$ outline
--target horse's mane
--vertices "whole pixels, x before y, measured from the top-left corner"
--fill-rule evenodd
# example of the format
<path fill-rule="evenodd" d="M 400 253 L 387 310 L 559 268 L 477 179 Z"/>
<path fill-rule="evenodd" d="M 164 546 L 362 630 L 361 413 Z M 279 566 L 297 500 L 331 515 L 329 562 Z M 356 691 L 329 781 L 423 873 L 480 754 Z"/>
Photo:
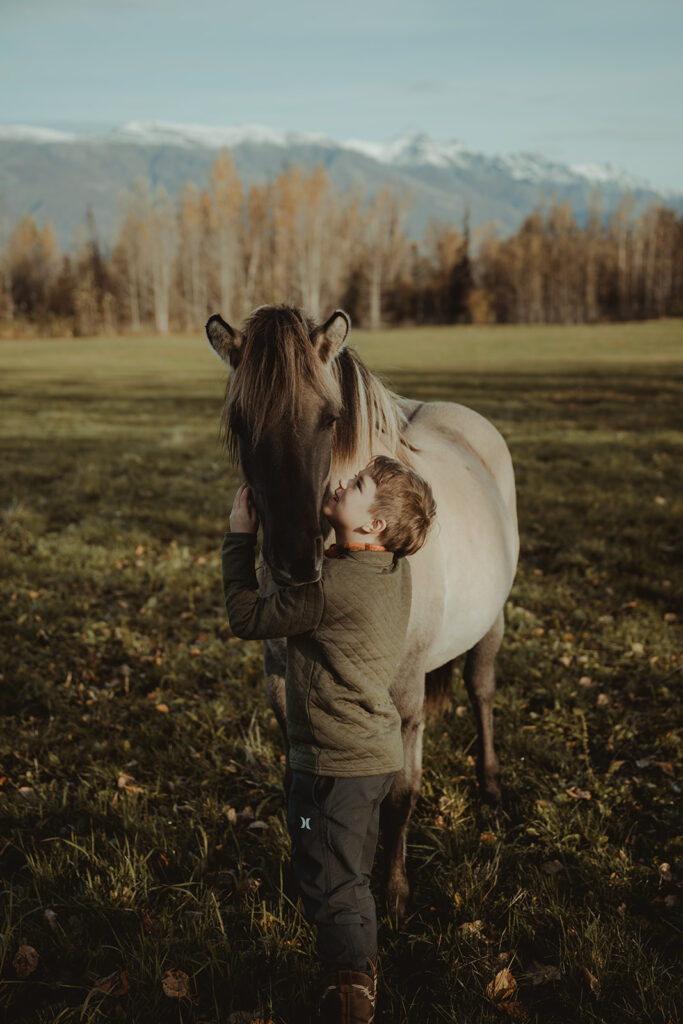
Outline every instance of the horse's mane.
<path fill-rule="evenodd" d="M 329 400 L 332 406 L 341 406 L 342 412 L 333 429 L 332 442 L 332 465 L 366 465 L 379 445 L 406 463 L 412 446 L 401 437 L 407 420 L 394 394 L 366 367 L 353 349 L 346 346 L 328 366 L 319 359 L 309 335 L 318 325 L 300 309 L 284 306 L 261 306 L 250 315 L 244 325 L 240 360 L 228 383 L 222 419 L 226 444 L 233 458 L 237 462 L 237 433 L 239 429 L 247 432 L 255 445 L 269 422 L 289 422 L 294 429 L 303 412 L 301 380 L 306 380 L 322 398 Z"/>
<path fill-rule="evenodd" d="M 409 464 L 409 452 L 416 449 L 402 436 L 408 419 L 397 400 L 398 396 L 387 388 L 378 377 L 367 368 L 353 348 L 345 347 L 331 366 L 338 382 L 342 398 L 342 414 L 335 425 L 332 444 L 332 456 L 333 466 L 364 466 L 368 463 L 380 445 L 402 462 Z"/>

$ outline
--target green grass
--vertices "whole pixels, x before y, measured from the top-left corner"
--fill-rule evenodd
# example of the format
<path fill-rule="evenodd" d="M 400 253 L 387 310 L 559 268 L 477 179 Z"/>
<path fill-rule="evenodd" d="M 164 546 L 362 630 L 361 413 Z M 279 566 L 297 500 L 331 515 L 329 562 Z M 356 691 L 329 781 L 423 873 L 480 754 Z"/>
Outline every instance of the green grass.
<path fill-rule="evenodd" d="M 0 1019 L 14 1022 L 189 1021 L 267 1020 L 295 1024 L 308 1021 L 315 975 L 312 933 L 288 898 L 280 736 L 264 695 L 260 645 L 233 640 L 223 615 L 218 551 L 236 478 L 216 439 L 225 374 L 198 337 L 5 342 L 1 344 L 0 647 Z M 437 328 L 353 337 L 361 354 L 395 389 L 410 396 L 459 400 L 490 417 L 509 440 L 517 471 L 522 548 L 500 661 L 496 719 L 506 804 L 497 812 L 479 805 L 473 777 L 474 722 L 459 675 L 453 681 L 450 708 L 428 723 L 422 792 L 410 832 L 407 862 L 415 896 L 404 926 L 380 919 L 380 1022 L 471 1023 L 509 1019 L 545 1022 L 676 1022 L 681 1001 L 680 628 L 680 555 L 683 326 L 670 322 L 576 328 Z M 496 1008 L 486 989 L 505 966 L 519 984 L 514 999 Z M 21 980 L 12 964 L 20 945 L 34 946 L 40 957 L 36 972 Z M 165 996 L 160 979 L 170 969 L 189 975 L 187 998 Z M 123 968 L 131 990 L 120 996 L 100 992 L 94 982 Z M 537 983 L 539 964 L 557 968 L 557 978 Z"/>

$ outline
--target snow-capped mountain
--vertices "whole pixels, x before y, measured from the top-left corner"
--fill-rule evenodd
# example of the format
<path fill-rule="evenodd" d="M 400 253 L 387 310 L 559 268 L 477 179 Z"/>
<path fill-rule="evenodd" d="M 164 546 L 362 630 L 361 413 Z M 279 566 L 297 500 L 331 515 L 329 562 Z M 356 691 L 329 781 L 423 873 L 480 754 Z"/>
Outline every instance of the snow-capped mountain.
<path fill-rule="evenodd" d="M 585 217 L 591 195 L 599 190 L 605 214 L 616 206 L 626 191 L 632 193 L 639 207 L 660 199 L 683 211 L 683 193 L 661 193 L 644 181 L 608 164 L 560 164 L 534 152 L 491 156 L 467 148 L 461 141 L 438 141 L 423 133 L 408 133 L 386 142 L 352 139 L 340 142 L 320 133 L 281 132 L 259 125 L 229 127 L 163 122 L 132 121 L 103 133 L 67 131 L 24 125 L 0 125 L 0 179 L 4 186 L 0 206 L 0 233 L 26 213 L 53 220 L 62 244 L 68 244 L 76 225 L 82 224 L 87 205 L 92 207 L 103 238 L 110 238 L 115 230 L 119 192 L 145 177 L 153 188 L 162 185 L 174 195 L 188 179 L 201 186 L 218 150 L 229 148 L 244 184 L 263 183 L 294 162 L 309 168 L 323 163 L 337 188 L 362 187 L 370 198 L 386 182 L 411 193 L 412 203 L 405 228 L 418 239 L 431 218 L 461 223 L 466 210 L 474 227 L 488 221 L 501 233 L 512 232 L 544 196 L 569 200 L 579 221 Z"/>

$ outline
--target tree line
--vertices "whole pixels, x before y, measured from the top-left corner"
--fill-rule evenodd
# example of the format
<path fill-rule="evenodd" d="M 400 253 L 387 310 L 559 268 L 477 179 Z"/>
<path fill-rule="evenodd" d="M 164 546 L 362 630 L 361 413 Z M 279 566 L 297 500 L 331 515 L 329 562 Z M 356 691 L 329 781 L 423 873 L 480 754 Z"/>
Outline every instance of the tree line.
<path fill-rule="evenodd" d="M 492 229 L 482 229 L 474 245 L 467 221 L 460 227 L 431 222 L 420 244 L 408 239 L 404 227 L 410 199 L 387 185 L 369 201 L 354 189 L 342 192 L 334 188 L 324 169 L 287 168 L 269 183 L 244 188 L 227 151 L 213 163 L 204 189 L 187 182 L 175 201 L 160 187 L 154 194 L 143 181 L 122 195 L 120 224 L 115 242 L 107 251 L 100 243 L 92 210 L 87 212 L 86 225 L 69 252 L 61 253 L 51 221 L 39 228 L 30 214 L 17 223 L 0 255 L 0 320 L 5 334 L 27 329 L 79 335 L 143 331 L 198 330 L 213 311 L 237 323 L 257 304 L 285 302 L 298 305 L 317 317 L 336 307 L 346 308 L 355 323 L 371 328 L 405 323 L 580 323 L 683 315 L 683 216 L 657 203 L 637 215 L 633 198 L 625 197 L 615 212 L 605 218 L 596 195 L 585 224 L 579 226 L 567 202 L 551 201 L 537 208 L 513 235 L 501 240 Z"/>

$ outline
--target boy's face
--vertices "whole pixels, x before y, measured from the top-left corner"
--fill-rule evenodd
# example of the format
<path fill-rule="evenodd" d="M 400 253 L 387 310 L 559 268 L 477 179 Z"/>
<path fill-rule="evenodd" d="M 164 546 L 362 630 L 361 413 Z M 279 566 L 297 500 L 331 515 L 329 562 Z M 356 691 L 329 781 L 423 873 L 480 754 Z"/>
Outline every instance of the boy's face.
<path fill-rule="evenodd" d="M 373 516 L 370 510 L 376 496 L 376 485 L 366 468 L 347 481 L 340 480 L 337 488 L 330 493 L 323 506 L 322 511 L 335 531 L 340 528 L 346 532 L 361 531 L 361 528 L 374 522 Z"/>

